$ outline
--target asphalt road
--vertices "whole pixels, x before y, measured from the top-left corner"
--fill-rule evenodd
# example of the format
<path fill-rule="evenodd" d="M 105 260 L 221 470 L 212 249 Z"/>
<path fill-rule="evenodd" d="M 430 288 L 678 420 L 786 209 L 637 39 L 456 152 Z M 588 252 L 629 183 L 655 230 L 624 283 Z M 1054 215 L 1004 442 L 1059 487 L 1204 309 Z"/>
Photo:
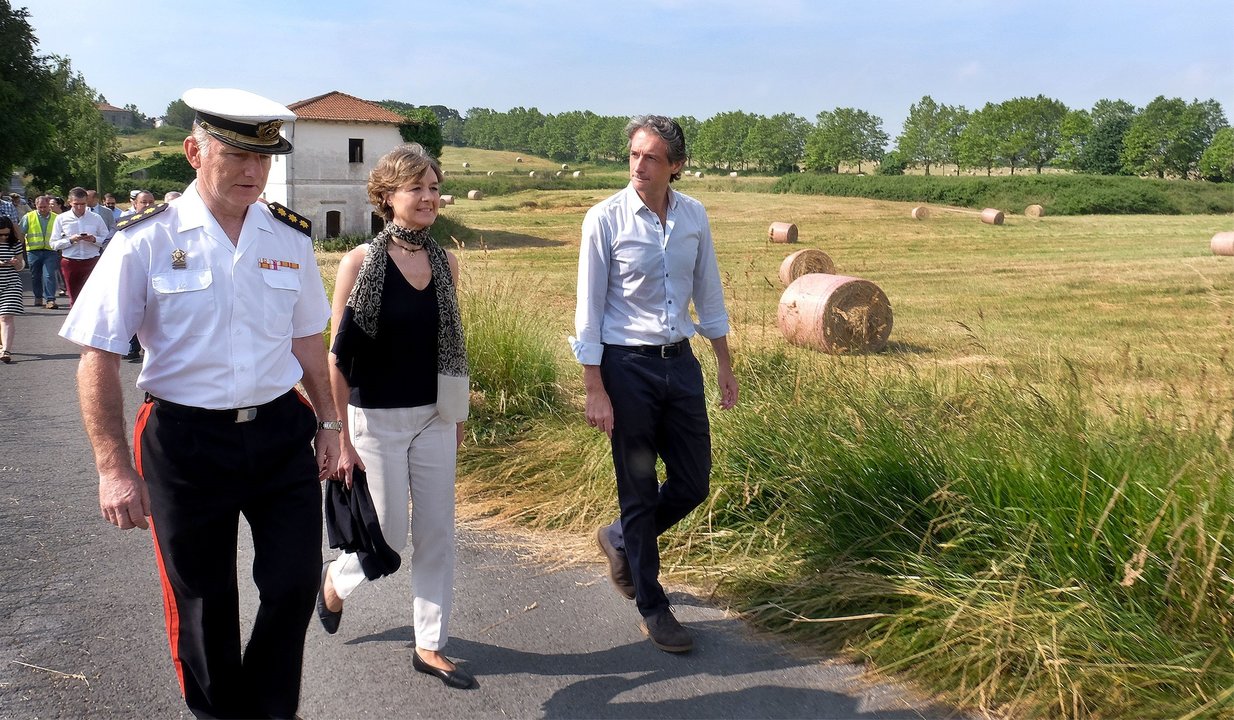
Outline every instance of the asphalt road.
<path fill-rule="evenodd" d="M 477 675 L 480 689 L 457 692 L 410 668 L 413 643 L 407 572 L 360 589 L 348 601 L 339 634 L 329 637 L 314 619 L 308 633 L 300 716 L 308 718 L 940 718 L 955 716 L 898 685 L 863 680 L 861 667 L 814 654 L 751 629 L 741 621 L 689 594 L 673 593 L 679 618 L 695 632 L 696 649 L 683 657 L 659 652 L 639 633 L 635 608 L 609 588 L 602 564 L 547 565 L 529 558 L 510 535 L 462 526 L 449 653 Z M 75 388 L 76 348 L 55 335 L 66 312 L 39 308 L 18 317 L 12 365 L 0 365 L 0 539 L 7 557 L 0 568 L 0 718 L 187 717 L 169 658 L 157 572 L 148 532 L 115 530 L 99 517 L 96 477 L 79 414 Z M 250 620 L 256 605 L 255 588 L 245 580 L 252 548 L 242 529 L 240 547 L 242 616 Z M 121 362 L 128 403 L 135 412 L 137 365 Z"/>

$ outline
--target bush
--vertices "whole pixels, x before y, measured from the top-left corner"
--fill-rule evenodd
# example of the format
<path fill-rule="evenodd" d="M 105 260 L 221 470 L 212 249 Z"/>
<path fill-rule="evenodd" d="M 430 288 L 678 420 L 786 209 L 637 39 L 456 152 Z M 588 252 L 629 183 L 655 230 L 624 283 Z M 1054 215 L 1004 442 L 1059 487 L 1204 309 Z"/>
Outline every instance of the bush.
<path fill-rule="evenodd" d="M 852 175 L 822 175 L 810 173 L 782 177 L 771 188 L 775 192 L 828 195 L 938 204 L 976 208 L 994 207 L 1016 212 L 1031 204 L 1041 204 L 1053 215 L 1104 214 L 1193 214 L 1234 212 L 1234 195 L 1228 188 L 1201 182 L 1087 175 L 1041 175 L 998 177 L 896 176 L 859 177 Z"/>

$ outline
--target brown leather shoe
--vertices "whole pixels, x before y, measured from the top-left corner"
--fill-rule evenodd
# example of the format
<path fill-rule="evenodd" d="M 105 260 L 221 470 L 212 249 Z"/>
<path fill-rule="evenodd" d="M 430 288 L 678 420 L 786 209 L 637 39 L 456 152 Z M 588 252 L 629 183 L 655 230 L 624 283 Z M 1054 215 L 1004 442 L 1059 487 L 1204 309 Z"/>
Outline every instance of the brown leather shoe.
<path fill-rule="evenodd" d="M 616 548 L 609 539 L 608 526 L 602 526 L 596 532 L 597 542 L 609 565 L 609 579 L 616 590 L 624 597 L 631 600 L 635 598 L 635 589 L 627 556 L 624 551 Z"/>
<path fill-rule="evenodd" d="M 44 308 L 53 310 L 55 309 L 59 309 L 59 307 L 53 300 L 49 300 L 44 304 Z"/>
<path fill-rule="evenodd" d="M 675 653 L 682 653 L 689 652 L 693 647 L 693 641 L 689 633 L 676 619 L 671 610 L 667 609 L 644 619 L 640 622 L 640 628 L 649 638 L 656 647 L 666 652 Z"/>

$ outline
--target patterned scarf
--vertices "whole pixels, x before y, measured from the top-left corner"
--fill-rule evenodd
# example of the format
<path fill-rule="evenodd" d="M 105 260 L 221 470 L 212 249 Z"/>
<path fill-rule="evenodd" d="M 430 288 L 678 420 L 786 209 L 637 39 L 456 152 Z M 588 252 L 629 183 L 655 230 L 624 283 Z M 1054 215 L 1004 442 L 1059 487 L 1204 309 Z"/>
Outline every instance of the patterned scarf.
<path fill-rule="evenodd" d="M 463 330 L 455 285 L 446 253 L 432 237 L 427 229 L 413 230 L 389 222 L 384 229 L 372 240 L 359 270 L 355 285 L 347 301 L 347 307 L 352 308 L 354 324 L 370 338 L 375 338 L 379 329 L 379 320 L 389 246 L 393 237 L 412 247 L 421 247 L 427 255 L 436 291 L 438 310 L 438 411 L 447 421 L 458 422 L 466 418 L 467 410 L 469 372 Z"/>

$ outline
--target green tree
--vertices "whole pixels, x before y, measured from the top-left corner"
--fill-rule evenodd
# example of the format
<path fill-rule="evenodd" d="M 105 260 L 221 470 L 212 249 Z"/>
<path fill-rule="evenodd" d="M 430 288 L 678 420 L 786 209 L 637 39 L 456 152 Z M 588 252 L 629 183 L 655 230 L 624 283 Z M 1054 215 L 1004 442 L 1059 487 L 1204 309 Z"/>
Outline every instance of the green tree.
<path fill-rule="evenodd" d="M 818 114 L 816 124 L 806 141 L 805 158 L 807 166 L 814 170 L 830 169 L 838 172 L 841 164 L 855 165 L 861 173 L 861 163 L 881 161 L 889 137 L 882 129 L 882 119 L 865 111 L 852 108 L 837 108 L 833 111 L 823 111 Z"/>
<path fill-rule="evenodd" d="M 1234 128 L 1227 126 L 1217 131 L 1208 147 L 1204 152 L 1199 162 L 1199 173 L 1204 179 L 1215 182 L 1234 182 Z"/>
<path fill-rule="evenodd" d="M 945 129 L 945 106 L 940 106 L 930 95 L 925 95 L 916 103 L 911 105 L 901 133 L 897 138 L 898 160 L 913 163 L 923 167 L 925 175 L 930 175 L 930 169 L 932 165 L 941 163 L 942 148 Z"/>
<path fill-rule="evenodd" d="M 558 161 L 574 161 L 579 158 L 578 141 L 582 129 L 593 114 L 589 112 L 571 111 L 545 117 L 545 122 L 538 130 L 534 137 L 535 152 Z"/>
<path fill-rule="evenodd" d="M 440 157 L 443 146 L 442 132 L 437 120 L 437 115 L 427 108 L 414 108 L 400 113 L 408 120 L 399 125 L 399 132 L 405 142 L 416 142 L 423 146 L 428 153 L 435 157 Z"/>
<path fill-rule="evenodd" d="M 464 120 L 460 117 L 450 117 L 442 124 L 442 128 L 443 143 L 455 146 L 462 146 L 466 144 L 465 137 L 465 127 Z"/>
<path fill-rule="evenodd" d="M 999 136 L 1006 128 L 998 106 L 987 102 L 981 109 L 971 112 L 964 127 L 957 140 L 956 146 L 961 164 L 971 167 L 981 167 L 986 169 L 988 176 L 992 174 L 992 169 L 1000 161 L 1000 145 Z"/>
<path fill-rule="evenodd" d="M 80 73 L 74 72 L 68 59 L 53 57 L 54 66 L 51 71 L 53 96 L 49 104 L 52 115 L 52 131 L 41 149 L 33 155 L 27 165 L 27 171 L 33 176 L 35 185 L 46 188 L 56 187 L 64 191 L 76 185 L 87 187 L 109 187 L 114 183 L 116 170 L 121 160 L 114 128 L 104 120 L 96 105 L 100 98 Z"/>
<path fill-rule="evenodd" d="M 1220 105 L 1215 100 L 1186 102 L 1179 98 L 1168 99 L 1159 95 L 1145 107 L 1132 121 L 1124 137 L 1124 146 L 1121 158 L 1124 166 L 1129 172 L 1165 178 L 1167 174 L 1186 179 L 1196 174 L 1201 156 L 1219 129 L 1228 125 Z"/>
<path fill-rule="evenodd" d="M 33 156 L 41 151 L 53 131 L 51 104 L 53 93 L 51 74 L 43 58 L 35 54 L 36 39 L 28 21 L 29 14 L 25 8 L 13 9 L 8 0 L 0 0 L 0 73 L 0 106 L 8 109 L 0 114 L 0 176 L 6 184 L 10 173 L 16 167 L 25 167 Z"/>
<path fill-rule="evenodd" d="M 776 172 L 790 172 L 803 156 L 805 147 L 805 140 L 811 127 L 808 120 L 792 113 L 783 113 L 768 117 L 757 116 L 746 137 L 745 150 L 750 160 L 758 164 L 761 169 Z"/>
<path fill-rule="evenodd" d="M 587 118 L 580 131 L 576 143 L 580 160 L 601 161 L 615 161 L 625 157 L 627 140 L 623 132 L 628 119 L 623 117 L 594 115 Z"/>
<path fill-rule="evenodd" d="M 756 117 L 741 111 L 720 112 L 700 124 L 694 143 L 693 158 L 711 167 L 744 168 L 746 162 L 745 141 Z"/>
<path fill-rule="evenodd" d="M 476 107 L 467 111 L 464 127 L 464 140 L 468 146 L 489 149 L 504 149 L 497 144 L 496 114 L 492 109 Z"/>
<path fill-rule="evenodd" d="M 169 103 L 165 111 L 164 116 L 165 123 L 169 125 L 187 130 L 191 128 L 196 115 L 195 111 L 180 99 L 176 99 Z"/>
<path fill-rule="evenodd" d="M 683 116 L 674 118 L 682 129 L 683 135 L 686 145 L 688 158 L 687 162 L 692 161 L 695 153 L 694 142 L 700 126 L 700 122 L 692 116 Z"/>
<path fill-rule="evenodd" d="M 1017 98 L 1007 103 L 1014 129 L 1013 134 L 1023 145 L 1022 156 L 1025 161 L 1035 167 L 1037 174 L 1057 156 L 1062 142 L 1061 124 L 1068 111 L 1065 105 L 1059 101 L 1040 95 L 1033 98 Z"/>

